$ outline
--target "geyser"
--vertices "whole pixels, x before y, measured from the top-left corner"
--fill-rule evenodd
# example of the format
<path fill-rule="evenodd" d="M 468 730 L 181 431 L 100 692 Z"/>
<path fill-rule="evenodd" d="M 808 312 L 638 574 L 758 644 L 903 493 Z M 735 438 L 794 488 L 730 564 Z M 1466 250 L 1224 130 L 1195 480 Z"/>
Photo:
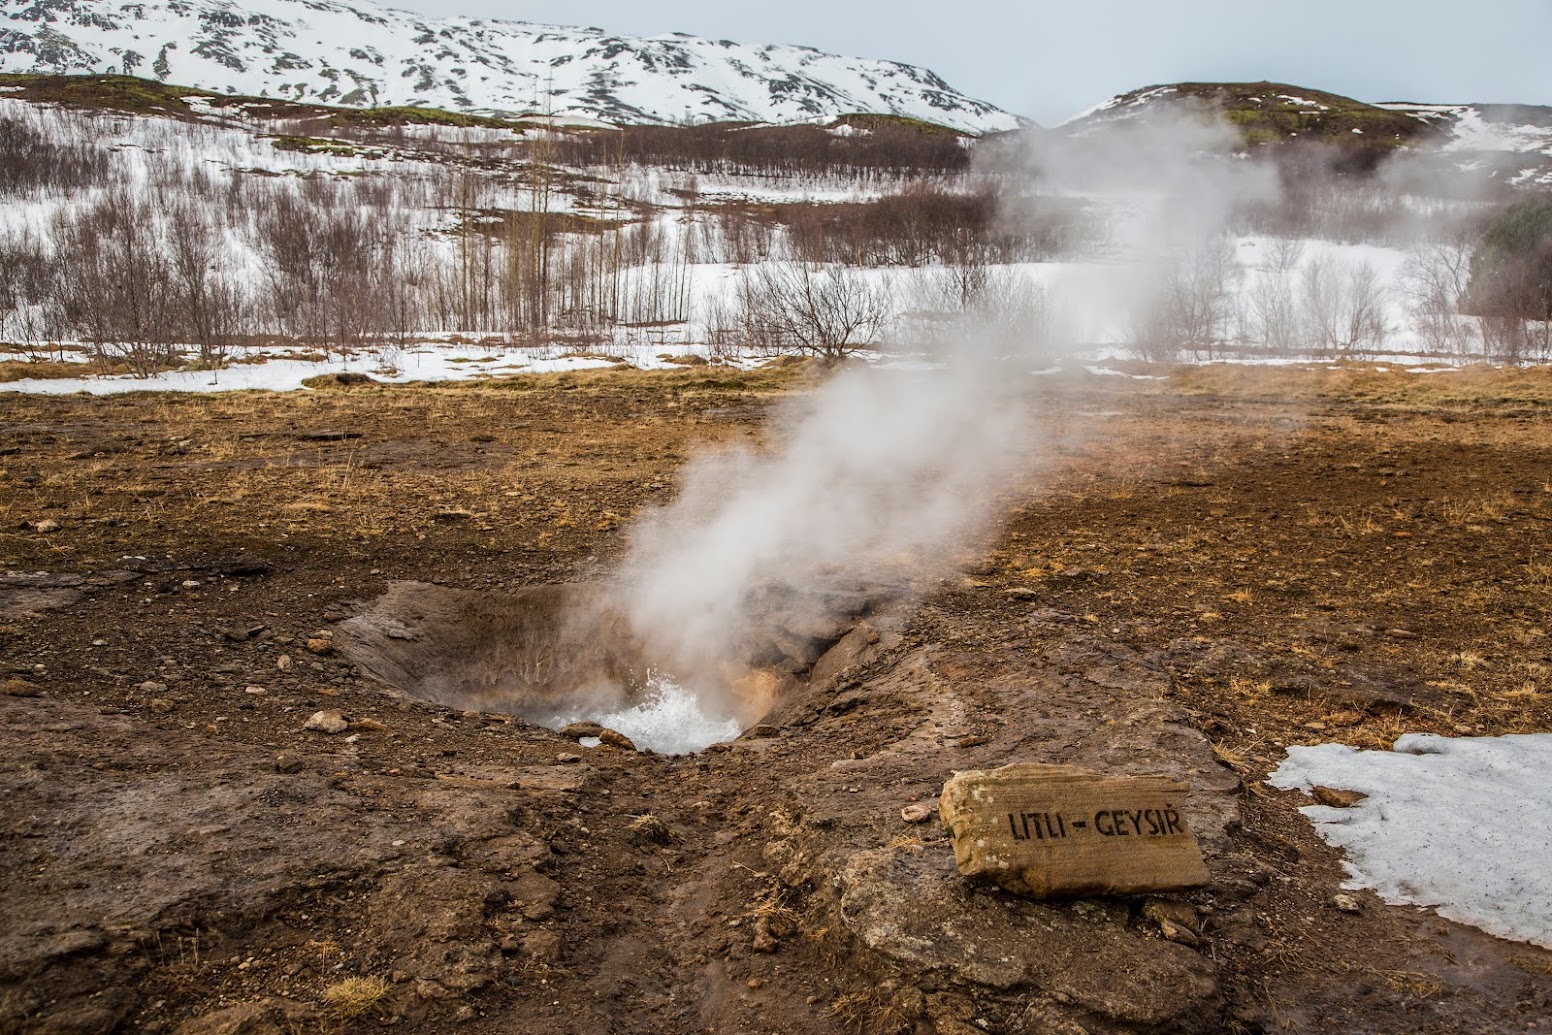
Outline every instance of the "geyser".
<path fill-rule="evenodd" d="M 752 594 L 747 609 L 762 616 L 759 632 L 750 632 L 715 670 L 696 673 L 694 682 L 673 670 L 660 668 L 614 606 L 615 588 L 592 584 L 536 587 L 509 593 L 473 592 L 414 582 L 399 582 L 340 627 L 340 650 L 365 672 L 407 696 L 456 709 L 509 713 L 555 729 L 586 719 L 627 735 L 641 748 L 666 753 L 688 753 L 736 737 L 803 681 L 828 649 L 889 594 L 816 590 L 805 593 L 769 585 Z"/>

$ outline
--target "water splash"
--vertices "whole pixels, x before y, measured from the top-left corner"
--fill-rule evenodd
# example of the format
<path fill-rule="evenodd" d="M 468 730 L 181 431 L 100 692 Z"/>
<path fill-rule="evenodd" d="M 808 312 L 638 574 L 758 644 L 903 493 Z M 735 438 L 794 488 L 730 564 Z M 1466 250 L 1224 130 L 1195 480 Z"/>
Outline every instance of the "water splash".
<path fill-rule="evenodd" d="M 648 676 L 642 698 L 630 707 L 603 714 L 579 714 L 557 722 L 557 726 L 582 719 L 589 719 L 629 737 L 638 747 L 664 754 L 682 754 L 698 752 L 712 745 L 737 738 L 743 725 L 735 718 L 707 710 L 708 695 L 699 695 L 658 673 Z"/>

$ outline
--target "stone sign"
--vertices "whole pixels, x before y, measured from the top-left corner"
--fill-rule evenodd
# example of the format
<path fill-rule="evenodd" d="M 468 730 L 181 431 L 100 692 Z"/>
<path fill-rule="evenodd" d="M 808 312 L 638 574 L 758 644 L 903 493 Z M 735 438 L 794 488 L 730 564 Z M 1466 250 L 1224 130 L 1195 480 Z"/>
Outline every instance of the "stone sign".
<path fill-rule="evenodd" d="M 1012 764 L 998 769 L 958 772 L 945 784 L 938 812 L 951 834 L 958 868 L 965 877 L 995 883 L 1013 892 L 1039 898 L 1100 894 L 1133 894 L 1177 890 L 1206 884 L 1209 879 L 1198 843 L 1185 818 L 1183 804 L 1190 785 L 1164 777 L 1112 777 L 1079 767 L 1035 764 Z"/>

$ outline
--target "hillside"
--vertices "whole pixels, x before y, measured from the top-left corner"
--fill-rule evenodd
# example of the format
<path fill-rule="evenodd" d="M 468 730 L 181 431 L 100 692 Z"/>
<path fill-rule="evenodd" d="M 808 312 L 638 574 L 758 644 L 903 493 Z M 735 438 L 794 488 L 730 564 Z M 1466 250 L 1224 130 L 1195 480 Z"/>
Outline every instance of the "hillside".
<path fill-rule="evenodd" d="M 1143 119 L 1166 106 L 1191 106 L 1218 113 L 1237 127 L 1246 147 L 1311 139 L 1346 145 L 1357 143 L 1390 147 L 1422 143 L 1433 134 L 1429 122 L 1409 112 L 1392 110 L 1324 91 L 1271 82 L 1250 83 L 1186 83 L 1150 86 L 1118 95 L 1062 124 L 1065 130 L 1079 134 L 1121 121 Z"/>
<path fill-rule="evenodd" d="M 675 34 L 644 39 L 588 29 L 467 18 L 428 19 L 360 0 L 150 0 L 0 0 L 0 72 L 63 74 L 123 73 L 229 93 L 358 107 L 415 106 L 481 113 L 561 115 L 628 123 L 707 121 L 789 122 L 859 113 L 905 116 L 976 134 L 1016 128 L 1019 118 L 959 93 L 929 70 L 894 62 L 842 57 L 804 47 L 748 45 Z"/>

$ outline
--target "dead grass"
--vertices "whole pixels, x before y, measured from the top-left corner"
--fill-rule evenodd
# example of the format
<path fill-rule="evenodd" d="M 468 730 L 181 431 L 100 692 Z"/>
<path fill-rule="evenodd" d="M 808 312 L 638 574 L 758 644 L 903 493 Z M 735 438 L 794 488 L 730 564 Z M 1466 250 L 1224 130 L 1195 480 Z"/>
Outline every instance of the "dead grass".
<path fill-rule="evenodd" d="M 330 985 L 323 990 L 321 996 L 325 1005 L 333 1014 L 342 1019 L 352 1019 L 361 1017 L 378 1010 L 382 1005 L 391 987 L 387 981 L 378 976 L 359 976 L 348 978 Z"/>

